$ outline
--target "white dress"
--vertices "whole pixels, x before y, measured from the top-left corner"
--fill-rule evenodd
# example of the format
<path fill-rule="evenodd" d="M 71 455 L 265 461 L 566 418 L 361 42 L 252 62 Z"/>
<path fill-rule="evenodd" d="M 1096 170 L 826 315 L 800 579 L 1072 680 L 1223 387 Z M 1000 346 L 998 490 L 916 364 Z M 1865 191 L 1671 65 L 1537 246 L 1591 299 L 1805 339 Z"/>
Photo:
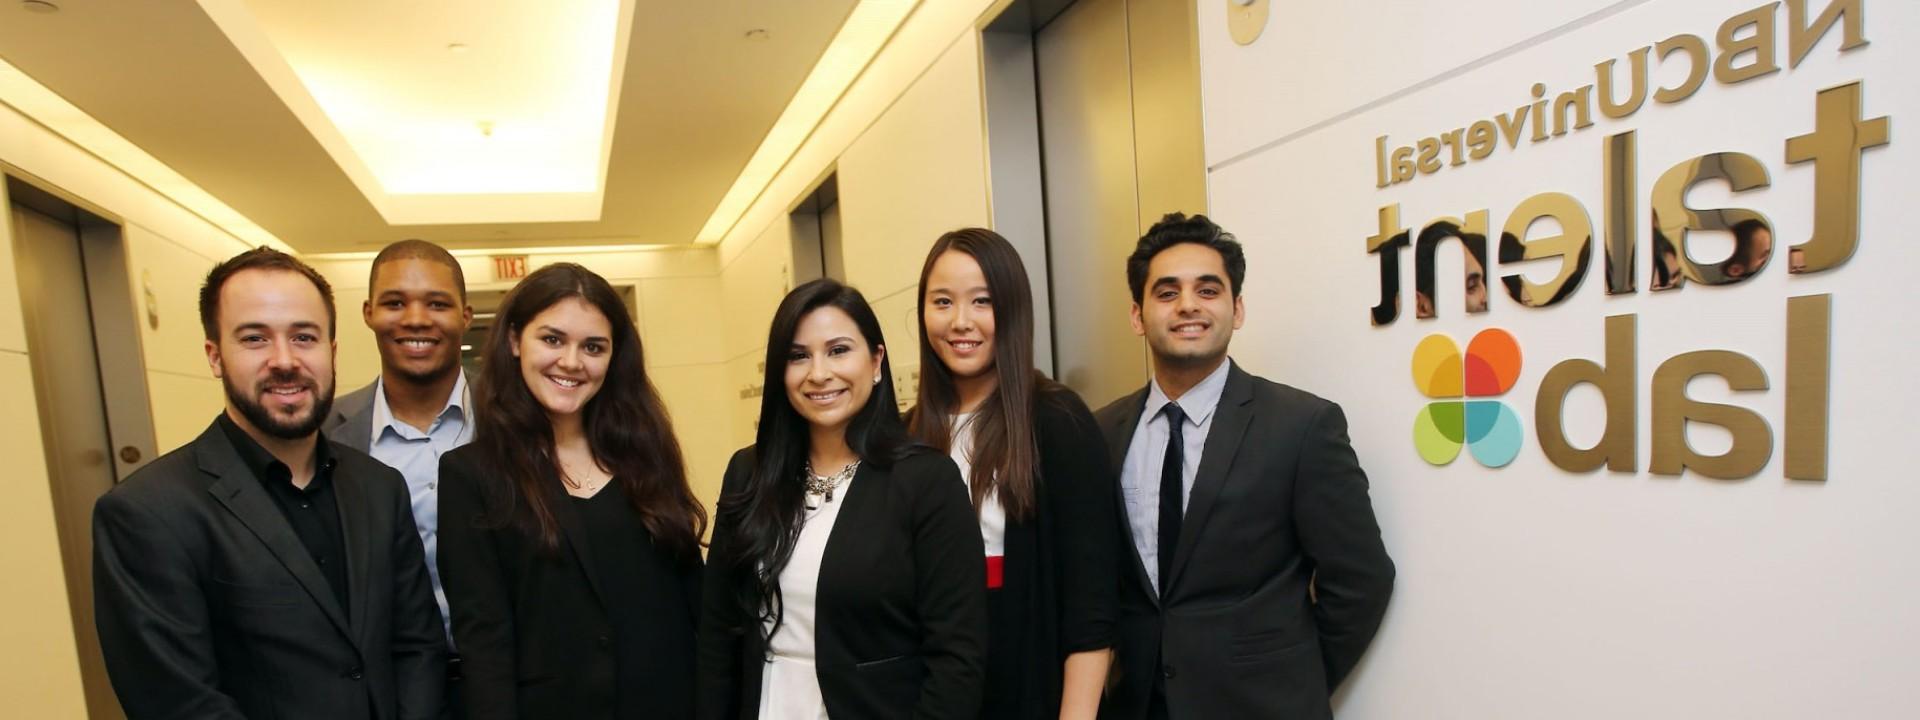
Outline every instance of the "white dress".
<path fill-rule="evenodd" d="M 834 502 L 821 502 L 817 509 L 804 511 L 802 527 L 788 562 L 778 578 L 784 611 L 781 623 L 769 640 L 771 659 L 763 670 L 758 717 L 764 720 L 829 720 L 815 670 L 816 602 L 821 561 L 840 507 L 844 504 L 852 482 L 850 478 L 833 491 Z"/>

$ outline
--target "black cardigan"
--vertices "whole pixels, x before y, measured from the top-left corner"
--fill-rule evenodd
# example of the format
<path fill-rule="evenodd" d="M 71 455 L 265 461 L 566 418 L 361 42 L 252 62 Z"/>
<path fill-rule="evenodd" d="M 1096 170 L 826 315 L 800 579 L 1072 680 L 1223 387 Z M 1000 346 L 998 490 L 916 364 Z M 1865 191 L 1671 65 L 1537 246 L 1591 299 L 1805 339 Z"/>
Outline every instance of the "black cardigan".
<path fill-rule="evenodd" d="M 616 661 L 642 663 L 653 682 L 637 693 L 657 700 L 646 709 L 623 708 L 624 714 L 671 718 L 691 715 L 692 633 L 696 621 L 701 567 L 698 557 L 675 558 L 658 546 L 597 548 L 588 542 L 579 512 L 563 493 L 554 492 L 552 509 L 563 532 L 559 551 L 545 549 L 527 526 L 518 522 L 501 527 L 491 520 L 516 496 L 507 478 L 486 463 L 477 446 L 469 445 L 442 455 L 439 477 L 440 518 L 438 564 L 450 607 L 455 647 L 462 659 L 462 690 L 467 720 L 614 718 L 616 714 Z M 683 596 L 680 607 L 607 607 L 602 598 L 597 553 L 631 553 L 647 571 L 641 581 Z M 627 619 L 662 624 L 654 636 L 666 639 L 663 647 L 622 647 L 609 612 L 630 613 Z M 525 517 L 525 503 L 514 507 Z"/>
<path fill-rule="evenodd" d="M 1118 613 L 1118 551 L 1122 541 L 1112 489 L 1116 481 L 1105 442 L 1093 415 L 1081 399 L 1065 386 L 1051 385 L 1038 391 L 1033 418 L 1041 463 L 1034 516 L 1022 521 L 1008 520 L 1003 585 L 990 600 L 991 616 L 987 691 L 982 718 L 1055 718 L 1060 710 L 1064 660 L 1069 654 L 1112 647 Z"/>
<path fill-rule="evenodd" d="M 986 636 L 985 583 L 982 543 L 965 489 L 950 458 L 923 451 L 882 468 L 868 461 L 860 466 L 845 495 L 823 556 L 817 593 L 816 673 L 829 714 L 836 720 L 919 718 L 971 719 L 977 715 L 982 692 Z M 745 489 L 752 471 L 752 447 L 735 453 L 723 479 L 722 508 L 709 553 L 699 637 L 697 717 L 713 720 L 756 717 L 766 650 L 756 618 L 742 611 L 735 597 L 740 583 L 750 581 L 729 571 L 733 563 L 730 538 L 735 520 L 724 510 L 725 499 Z"/>

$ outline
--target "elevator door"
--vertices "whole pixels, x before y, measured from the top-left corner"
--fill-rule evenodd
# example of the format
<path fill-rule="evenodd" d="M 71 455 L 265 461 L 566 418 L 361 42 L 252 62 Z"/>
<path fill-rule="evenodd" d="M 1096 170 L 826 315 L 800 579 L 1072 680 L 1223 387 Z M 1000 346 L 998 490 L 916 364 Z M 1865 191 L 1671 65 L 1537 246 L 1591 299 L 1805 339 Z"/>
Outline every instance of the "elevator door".
<path fill-rule="evenodd" d="M 91 312 L 80 234 L 75 225 L 16 204 L 11 207 L 19 286 L 58 530 L 89 714 L 94 719 L 124 717 L 108 683 L 92 616 L 91 559 L 91 511 L 95 500 L 114 486 L 115 476 Z"/>
<path fill-rule="evenodd" d="M 1131 83 L 1128 66 L 1126 0 L 1078 0 L 1034 35 L 1041 128 L 1055 352 L 1056 378 L 1075 389 L 1095 407 L 1139 388 L 1147 379 L 1147 346 L 1131 331 L 1125 262 L 1141 232 Z"/>

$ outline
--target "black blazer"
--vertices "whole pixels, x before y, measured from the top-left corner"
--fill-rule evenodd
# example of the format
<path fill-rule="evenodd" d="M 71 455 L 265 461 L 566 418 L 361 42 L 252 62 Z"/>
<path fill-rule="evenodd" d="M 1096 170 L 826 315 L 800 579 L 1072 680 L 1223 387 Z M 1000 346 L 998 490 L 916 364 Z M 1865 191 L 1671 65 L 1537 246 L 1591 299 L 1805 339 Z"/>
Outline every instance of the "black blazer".
<path fill-rule="evenodd" d="M 670 615 L 643 618 L 650 622 L 683 623 L 689 633 L 696 622 L 699 558 L 672 558 L 650 548 L 596 548 L 588 541 L 577 509 L 558 491 L 552 508 L 562 533 L 562 547 L 557 553 L 544 548 L 528 525 L 496 522 L 516 497 L 507 477 L 488 465 L 478 446 L 468 445 L 442 455 L 439 478 L 440 526 L 438 563 L 451 610 L 454 644 L 461 656 L 461 683 L 467 720 L 525 718 L 529 720 L 611 718 L 616 714 L 616 649 L 638 661 L 660 661 L 659 686 L 646 689 L 660 699 L 653 716 L 670 718 L 690 715 L 693 658 L 690 647 L 679 658 L 641 657 L 660 648 L 617 648 L 609 609 L 600 601 L 602 583 L 594 557 L 599 552 L 654 552 L 646 559 L 661 572 L 645 581 L 677 583 L 689 601 Z"/>
<path fill-rule="evenodd" d="M 1181 535 L 1163 597 L 1155 595 L 1130 539 L 1126 541 L 1117 657 L 1118 683 L 1102 705 L 1103 718 L 1145 718 L 1154 681 L 1163 680 L 1168 704 L 1175 718 L 1331 718 L 1329 695 L 1360 659 L 1384 615 L 1395 572 L 1384 548 L 1368 496 L 1368 481 L 1349 443 L 1345 418 L 1338 405 L 1293 388 L 1254 377 L 1234 365 L 1230 368 L 1188 500 Z M 1144 388 L 1105 407 L 1098 414 L 1117 467 L 1123 462 L 1149 392 Z M 1127 527 L 1123 500 L 1119 522 Z"/>
<path fill-rule="evenodd" d="M 816 670 L 828 713 L 837 720 L 976 717 L 980 705 L 986 640 L 984 552 L 976 520 L 956 467 L 949 458 L 926 451 L 900 460 L 887 469 L 863 462 L 844 497 L 823 557 L 818 585 Z M 730 573 L 732 520 L 723 503 L 709 556 L 699 644 L 698 717 L 714 720 L 756 717 L 766 652 L 757 618 L 741 611 L 736 593 L 746 579 Z M 752 447 L 734 453 L 724 477 L 722 499 L 745 489 L 752 470 Z"/>
<path fill-rule="evenodd" d="M 981 717 L 998 720 L 1058 718 L 1066 656 L 1075 653 L 1112 647 L 1118 610 L 1116 591 L 1122 538 L 1115 523 L 1115 473 L 1096 421 L 1084 402 L 1065 386 L 1050 384 L 1038 389 L 1033 418 L 1040 463 L 1034 515 L 1024 520 L 1009 519 L 1005 534 L 1004 586 L 989 596 L 990 629 L 986 694 Z"/>
<path fill-rule="evenodd" d="M 332 475 L 348 563 L 348 605 L 345 609 L 290 524 L 216 423 L 190 444 L 158 458 L 97 501 L 93 517 L 96 620 L 109 677 L 129 718 L 432 719 L 442 711 L 446 645 L 403 479 L 395 470 L 337 443 L 329 448 L 337 462 Z"/>

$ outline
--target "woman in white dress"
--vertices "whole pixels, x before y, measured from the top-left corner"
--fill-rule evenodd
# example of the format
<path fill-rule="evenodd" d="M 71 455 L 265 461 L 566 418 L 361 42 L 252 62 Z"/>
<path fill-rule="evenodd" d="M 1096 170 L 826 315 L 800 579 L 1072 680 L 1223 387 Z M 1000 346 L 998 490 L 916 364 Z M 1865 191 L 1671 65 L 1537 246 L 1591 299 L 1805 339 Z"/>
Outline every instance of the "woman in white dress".
<path fill-rule="evenodd" d="M 965 485 L 950 458 L 910 441 L 898 413 L 884 339 L 872 310 L 858 291 L 825 278 L 796 287 L 782 302 L 770 327 L 762 404 L 755 444 L 734 454 L 725 475 L 705 581 L 698 656 L 697 716 L 709 719 L 977 718 L 983 691 L 987 626 L 983 546 Z"/>

